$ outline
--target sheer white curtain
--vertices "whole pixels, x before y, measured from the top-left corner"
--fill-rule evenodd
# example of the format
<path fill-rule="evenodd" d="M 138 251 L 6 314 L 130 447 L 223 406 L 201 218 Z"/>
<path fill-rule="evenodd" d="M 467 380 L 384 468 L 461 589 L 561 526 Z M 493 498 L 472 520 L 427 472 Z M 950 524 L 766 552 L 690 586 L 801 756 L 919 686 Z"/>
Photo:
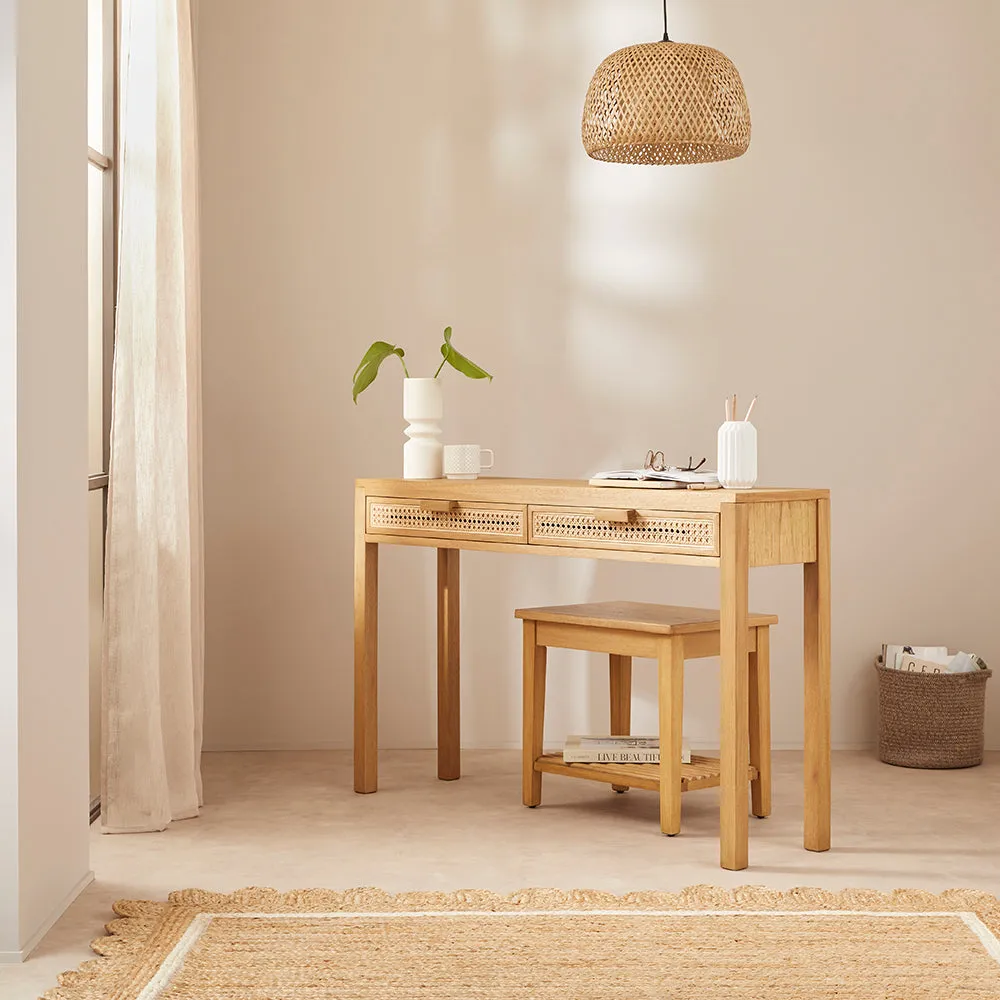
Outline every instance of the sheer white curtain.
<path fill-rule="evenodd" d="M 119 283 L 114 373 L 105 596 L 102 819 L 105 832 L 161 831 L 173 820 L 197 816 L 201 802 L 200 764 L 204 659 L 200 404 L 200 313 L 196 126 L 190 0 L 122 0 L 119 147 L 120 208 L 119 231 Z"/>

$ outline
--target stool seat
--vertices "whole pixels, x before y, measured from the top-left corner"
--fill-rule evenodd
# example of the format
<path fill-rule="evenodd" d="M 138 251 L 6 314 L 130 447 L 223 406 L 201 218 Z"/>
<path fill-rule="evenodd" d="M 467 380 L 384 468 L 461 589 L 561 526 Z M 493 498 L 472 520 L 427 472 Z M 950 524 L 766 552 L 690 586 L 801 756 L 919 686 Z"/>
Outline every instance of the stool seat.
<path fill-rule="evenodd" d="M 676 635 L 718 631 L 721 627 L 719 610 L 625 601 L 608 601 L 549 607 L 516 609 L 515 617 L 519 619 L 634 631 L 650 634 Z M 777 615 L 750 613 L 747 626 L 753 628 L 778 624 Z"/>

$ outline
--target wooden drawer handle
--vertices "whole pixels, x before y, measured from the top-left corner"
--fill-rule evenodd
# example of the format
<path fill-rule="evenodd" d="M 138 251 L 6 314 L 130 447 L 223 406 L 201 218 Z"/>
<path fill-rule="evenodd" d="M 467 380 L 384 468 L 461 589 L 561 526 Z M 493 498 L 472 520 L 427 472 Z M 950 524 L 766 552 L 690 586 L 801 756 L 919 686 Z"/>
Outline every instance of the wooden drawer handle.
<path fill-rule="evenodd" d="M 458 508 L 458 502 L 454 500 L 435 500 L 427 499 L 419 501 L 419 509 L 424 511 L 443 512 L 452 512 Z"/>
<path fill-rule="evenodd" d="M 637 516 L 637 511 L 632 509 L 601 509 L 597 515 L 598 519 L 612 522 L 623 523 L 629 523 L 634 521 Z"/>

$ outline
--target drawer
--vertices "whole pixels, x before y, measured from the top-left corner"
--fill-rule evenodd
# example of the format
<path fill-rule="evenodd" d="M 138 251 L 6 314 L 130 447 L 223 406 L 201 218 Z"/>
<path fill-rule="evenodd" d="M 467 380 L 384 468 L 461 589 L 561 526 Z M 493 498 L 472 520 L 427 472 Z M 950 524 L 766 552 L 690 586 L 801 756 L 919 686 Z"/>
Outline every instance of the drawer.
<path fill-rule="evenodd" d="M 710 556 L 718 556 L 718 514 L 593 508 L 542 507 L 532 505 L 529 509 L 529 542 L 534 544 L 627 550 Z"/>
<path fill-rule="evenodd" d="M 367 497 L 366 529 L 368 533 L 439 538 L 452 538 L 514 543 L 523 543 L 527 541 L 526 506 L 442 500 Z"/>

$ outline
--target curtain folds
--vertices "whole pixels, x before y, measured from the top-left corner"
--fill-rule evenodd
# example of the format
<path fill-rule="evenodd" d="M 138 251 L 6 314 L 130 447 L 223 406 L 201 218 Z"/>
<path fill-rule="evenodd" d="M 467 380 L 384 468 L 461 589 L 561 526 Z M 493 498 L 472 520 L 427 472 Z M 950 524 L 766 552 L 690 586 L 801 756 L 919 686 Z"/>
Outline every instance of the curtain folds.
<path fill-rule="evenodd" d="M 104 832 L 161 831 L 173 820 L 197 816 L 201 802 L 202 693 L 204 657 L 200 381 L 200 310 L 196 124 L 190 0 L 122 0 L 118 164 L 120 189 L 118 293 L 114 371 L 105 592 L 102 818 Z"/>

